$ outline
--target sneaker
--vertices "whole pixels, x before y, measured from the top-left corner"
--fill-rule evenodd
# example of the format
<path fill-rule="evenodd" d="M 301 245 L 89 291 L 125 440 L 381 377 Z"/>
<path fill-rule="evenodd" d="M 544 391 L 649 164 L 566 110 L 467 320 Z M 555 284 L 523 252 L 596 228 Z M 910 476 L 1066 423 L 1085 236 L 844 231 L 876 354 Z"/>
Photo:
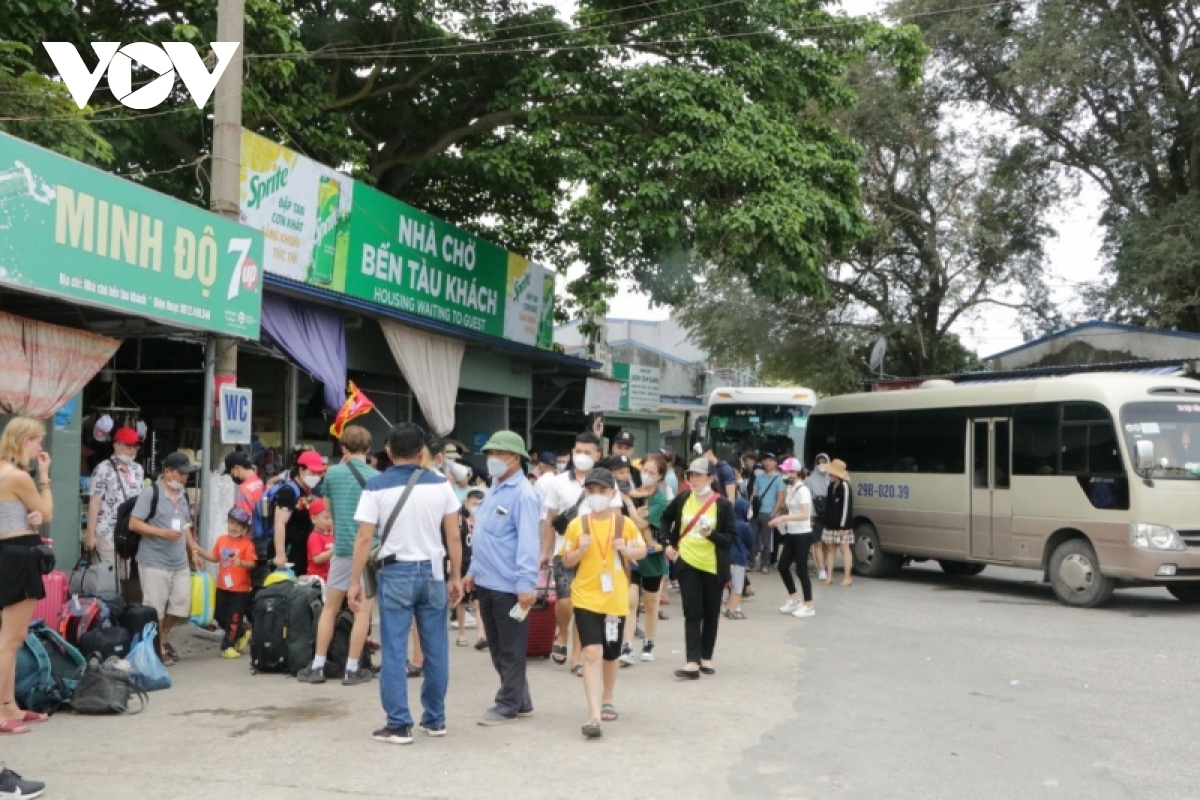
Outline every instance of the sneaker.
<path fill-rule="evenodd" d="M 372 737 L 375 741 L 392 744 L 403 745 L 411 744 L 413 741 L 411 726 L 403 726 L 399 728 L 390 728 L 386 727 L 373 732 Z"/>
<path fill-rule="evenodd" d="M 313 684 L 320 684 L 325 683 L 327 679 L 323 668 L 315 670 L 310 665 L 303 668 L 298 672 L 296 677 L 299 682 Z"/>
<path fill-rule="evenodd" d="M 478 721 L 479 726 L 492 727 L 513 723 L 517 720 L 517 717 L 508 717 L 500 714 L 494 709 L 489 709 Z"/>
<path fill-rule="evenodd" d="M 417 727 L 431 737 L 443 737 L 447 735 L 447 730 L 445 724 L 437 725 L 428 724 L 424 723 L 420 723 Z"/>
<path fill-rule="evenodd" d="M 628 643 L 623 645 L 621 653 L 618 659 L 621 667 L 627 667 L 632 666 L 635 662 L 632 645 Z"/>
<path fill-rule="evenodd" d="M 798 600 L 789 599 L 779 610 L 781 614 L 791 614 L 801 607 L 802 603 Z"/>
<path fill-rule="evenodd" d="M 240 657 L 242 653 L 232 646 L 225 649 L 222 653 L 222 658 L 229 659 L 236 659 Z"/>
<path fill-rule="evenodd" d="M 531 718 L 534 714 L 534 710 L 531 706 L 529 708 L 518 711 L 517 718 Z"/>
<path fill-rule="evenodd" d="M 642 662 L 651 662 L 655 660 L 654 647 L 654 642 L 647 639 L 643 644 L 641 658 Z"/>
<path fill-rule="evenodd" d="M 249 646 L 251 641 L 252 633 L 251 631 L 246 631 L 238 640 L 234 646 L 236 650 L 240 653 L 244 652 Z"/>
<path fill-rule="evenodd" d="M 476 629 L 478 626 L 477 618 L 469 612 L 465 613 L 464 628 L 467 629 Z"/>
<path fill-rule="evenodd" d="M 406 665 L 406 670 L 407 678 L 421 678 L 423 675 L 423 665 L 415 665 L 409 660 Z"/>
<path fill-rule="evenodd" d="M 343 686 L 354 686 L 369 682 L 374 678 L 370 670 L 361 667 L 353 672 L 347 671 L 344 675 L 342 682 Z"/>
<path fill-rule="evenodd" d="M 24 800 L 30 798 L 37 798 L 42 796 L 46 787 L 45 783 L 25 780 L 17 773 L 6 768 L 4 764 L 0 762 L 0 797 L 9 798 L 20 798 Z"/>
<path fill-rule="evenodd" d="M 634 636 L 638 639 L 645 639 L 645 631 L 640 627 L 636 627 Z"/>
<path fill-rule="evenodd" d="M 820 569 L 818 573 L 818 579 L 822 581 L 826 580 L 828 576 L 827 577 L 827 573 L 824 569 Z"/>
<path fill-rule="evenodd" d="M 797 618 L 811 617 L 815 616 L 815 609 L 811 606 L 802 606 L 794 611 L 792 615 Z"/>

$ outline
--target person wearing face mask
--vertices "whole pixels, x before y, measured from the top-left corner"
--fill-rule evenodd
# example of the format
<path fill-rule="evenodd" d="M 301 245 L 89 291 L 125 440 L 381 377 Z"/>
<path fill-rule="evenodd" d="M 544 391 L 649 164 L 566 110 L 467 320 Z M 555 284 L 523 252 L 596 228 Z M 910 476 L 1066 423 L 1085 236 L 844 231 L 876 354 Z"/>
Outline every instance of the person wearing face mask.
<path fill-rule="evenodd" d="M 187 479 L 196 469 L 185 454 L 172 451 L 162 461 L 162 473 L 156 484 L 139 495 L 132 511 L 129 525 L 131 531 L 142 536 L 136 556 L 145 604 L 154 607 L 158 614 L 163 663 L 169 667 L 178 662 L 178 655 L 167 639 L 174 626 L 187 622 L 191 599 L 189 553 L 194 554 L 198 548 L 191 522 L 191 513 L 185 489 Z"/>
<path fill-rule="evenodd" d="M 645 638 L 642 646 L 641 661 L 649 662 L 655 661 L 655 643 L 660 602 L 660 592 L 669 567 L 664 554 L 666 536 L 661 530 L 662 515 L 669 501 L 663 476 L 668 470 L 666 458 L 659 454 L 650 454 L 645 459 L 642 469 L 642 487 L 631 492 L 631 498 L 642 503 L 638 510 L 647 525 L 641 532 L 647 545 L 647 556 L 635 563 L 631 576 L 630 599 L 630 614 L 636 619 L 638 605 L 645 605 Z M 620 661 L 624 667 L 634 663 L 632 648 L 623 650 Z"/>
<path fill-rule="evenodd" d="M 326 471 L 321 455 L 309 449 L 300 455 L 292 472 L 292 480 L 278 490 L 273 498 L 274 520 L 273 555 L 269 554 L 276 567 L 283 568 L 291 559 L 295 575 L 301 576 L 307 573 L 307 542 L 313 527 L 308 510 L 308 503 Z"/>
<path fill-rule="evenodd" d="M 225 458 L 225 474 L 230 476 L 237 488 L 234 506 L 253 516 L 254 509 L 263 494 L 264 486 L 255 469 L 249 454 L 240 450 L 229 453 Z"/>
<path fill-rule="evenodd" d="M 635 524 L 625 515 L 614 512 L 613 500 L 617 499 L 617 485 L 612 473 L 603 468 L 595 468 L 583 479 L 589 513 L 570 522 L 564 537 L 562 562 L 566 568 L 577 570 L 570 588 L 578 637 L 583 645 L 583 681 L 590 716 L 582 731 L 589 739 L 602 736 L 601 722 L 618 720 L 614 695 L 623 630 L 629 611 L 625 563 L 643 558 L 646 554 L 645 544 Z"/>
<path fill-rule="evenodd" d="M 481 726 L 496 726 L 506 724 L 534 713 L 526 673 L 528 623 L 526 615 L 536 599 L 540 549 L 541 502 L 522 469 L 529 456 L 521 436 L 511 431 L 497 431 L 482 448 L 494 486 L 475 509 L 471 561 L 463 583 L 464 592 L 476 591 L 480 616 L 493 665 L 500 679 L 500 687 L 493 706 L 478 721 Z"/>
<path fill-rule="evenodd" d="M 779 612 L 801 618 L 814 616 L 812 588 L 808 567 L 808 556 L 811 540 L 812 494 L 800 477 L 801 468 L 798 459 L 790 456 L 780 467 L 786 487 L 784 499 L 786 513 L 780 514 L 770 521 L 771 528 L 782 531 L 784 543 L 779 561 L 779 572 L 790 597 L 781 608 Z M 797 597 L 795 584 L 791 572 L 793 565 L 799 578 L 803 595 L 803 604 Z"/>
<path fill-rule="evenodd" d="M 552 452 L 546 451 L 539 454 L 538 459 L 538 464 L 535 471 L 537 477 L 534 485 L 540 500 L 544 503 L 545 498 L 549 490 L 550 484 L 561 471 L 557 467 L 557 456 Z"/>
<path fill-rule="evenodd" d="M 809 488 L 813 502 L 812 525 L 812 549 L 813 559 L 818 571 L 818 580 L 825 581 L 832 570 L 832 564 L 826 570 L 826 549 L 823 544 L 824 516 L 831 479 L 828 473 L 829 456 L 823 452 L 816 456 L 813 471 L 805 481 L 805 485 Z M 833 559 L 833 549 L 828 550 L 829 558 Z"/>
<path fill-rule="evenodd" d="M 99 463 L 93 472 L 91 482 L 91 495 L 88 506 L 86 536 L 85 540 L 87 550 L 97 554 L 99 562 L 116 563 L 114 536 L 118 508 L 128 498 L 137 496 L 142 491 L 144 478 L 143 468 L 135 462 L 139 440 L 135 429 L 123 427 L 112 433 L 113 457 Z"/>
<path fill-rule="evenodd" d="M 691 489 L 680 493 L 662 513 L 662 526 L 668 537 L 667 558 L 678 563 L 677 573 L 685 619 L 686 667 L 675 671 L 676 678 L 698 680 L 702 674 L 716 674 L 712 664 L 720 616 L 723 586 L 730 581 L 730 550 L 737 535 L 734 506 L 730 500 L 714 491 L 712 474 L 714 466 L 707 457 L 699 457 L 690 464 L 686 477 Z"/>
<path fill-rule="evenodd" d="M 592 432 L 583 432 L 576 436 L 571 458 L 573 469 L 559 476 L 551 483 L 543 504 L 542 549 L 540 559 L 542 568 L 551 566 L 558 598 L 555 609 L 558 628 L 556 641 L 551 656 L 555 663 L 562 665 L 567 663 L 567 646 L 572 623 L 573 609 L 570 597 L 571 572 L 562 566 L 561 551 L 563 536 L 570 521 L 587 511 L 584 499 L 583 481 L 600 458 L 600 440 Z M 577 675 L 582 675 L 583 667 L 577 638 L 572 659 L 572 671 Z M 622 505 L 620 498 L 614 495 L 612 501 L 615 508 Z"/>

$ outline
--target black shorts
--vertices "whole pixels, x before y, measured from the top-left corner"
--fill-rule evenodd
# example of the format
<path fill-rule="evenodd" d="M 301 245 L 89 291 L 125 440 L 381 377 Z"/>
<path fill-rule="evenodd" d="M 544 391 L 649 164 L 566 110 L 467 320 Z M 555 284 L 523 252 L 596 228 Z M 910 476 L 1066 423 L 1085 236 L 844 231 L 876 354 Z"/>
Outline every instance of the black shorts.
<path fill-rule="evenodd" d="M 619 617 L 617 636 L 615 642 L 606 642 L 605 637 L 605 614 L 575 607 L 574 614 L 577 634 L 580 644 L 584 647 L 598 645 L 603 647 L 603 661 L 616 661 L 620 654 L 626 617 Z"/>
<path fill-rule="evenodd" d="M 660 592 L 663 576 L 648 577 L 643 575 L 640 571 L 634 570 L 632 574 L 634 584 L 638 586 L 645 592 L 652 594 Z"/>
<path fill-rule="evenodd" d="M 0 540 L 0 608 L 6 608 L 28 600 L 42 600 L 45 596 L 45 588 L 37 559 L 33 555 L 32 548 L 42 543 L 41 537 L 35 534 Z"/>

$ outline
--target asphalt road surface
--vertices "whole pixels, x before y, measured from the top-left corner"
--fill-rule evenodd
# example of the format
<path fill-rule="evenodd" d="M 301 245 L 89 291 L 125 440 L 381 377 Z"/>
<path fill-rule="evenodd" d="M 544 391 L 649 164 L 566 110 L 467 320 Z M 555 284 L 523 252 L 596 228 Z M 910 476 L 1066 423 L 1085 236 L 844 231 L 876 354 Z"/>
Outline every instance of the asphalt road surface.
<path fill-rule="evenodd" d="M 211 641 L 183 632 L 175 643 L 190 654 L 173 671 L 175 688 L 154 694 L 144 714 L 118 718 L 58 716 L 28 735 L 0 737 L 0 758 L 25 775 L 50 782 L 49 798 L 264 798 L 336 797 L 485 798 L 1199 798 L 1197 749 L 1200 738 L 1200 609 L 1180 604 L 1162 590 L 1119 592 L 1103 610 L 1077 610 L 1060 606 L 1034 572 L 990 568 L 978 578 L 949 578 L 935 568 L 914 567 L 892 580 L 856 579 L 853 588 L 817 587 L 817 617 L 800 621 L 777 613 L 785 596 L 777 576 L 754 576 L 760 594 L 746 603 L 747 621 L 722 621 L 714 677 L 681 684 L 670 674 L 682 661 L 682 623 L 677 594 L 658 635 L 660 660 L 621 671 L 616 698 L 621 716 L 598 741 L 584 741 L 579 730 L 586 717 L 581 681 L 547 661 L 530 662 L 535 717 L 492 730 L 474 724 L 496 689 L 487 655 L 453 646 L 447 736 L 400 747 L 374 743 L 368 734 L 382 722 L 377 687 L 307 686 L 277 675 L 250 676 L 247 660 L 220 660 Z M 417 707 L 418 681 L 409 683 Z"/>

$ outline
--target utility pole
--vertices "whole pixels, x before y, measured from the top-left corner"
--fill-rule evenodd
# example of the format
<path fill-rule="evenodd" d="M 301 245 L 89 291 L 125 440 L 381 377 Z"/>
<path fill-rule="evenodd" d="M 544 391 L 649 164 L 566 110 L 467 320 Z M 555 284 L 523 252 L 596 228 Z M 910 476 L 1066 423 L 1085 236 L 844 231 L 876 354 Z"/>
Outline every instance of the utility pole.
<path fill-rule="evenodd" d="M 244 24 L 245 0 L 218 0 L 216 41 L 241 43 L 215 90 L 211 175 L 210 210 L 233 221 L 239 221 L 240 170 L 244 44 Z M 219 501 L 219 479 L 225 456 L 232 448 L 220 444 L 219 431 L 213 429 L 220 423 L 214 414 L 214 378 L 218 376 L 236 383 L 237 369 L 237 341 L 234 337 L 211 336 L 205 352 L 206 367 L 205 406 L 203 410 L 205 439 L 204 458 L 206 463 L 201 465 L 203 494 L 202 498 L 200 528 L 202 546 L 212 547 L 214 507 Z"/>

